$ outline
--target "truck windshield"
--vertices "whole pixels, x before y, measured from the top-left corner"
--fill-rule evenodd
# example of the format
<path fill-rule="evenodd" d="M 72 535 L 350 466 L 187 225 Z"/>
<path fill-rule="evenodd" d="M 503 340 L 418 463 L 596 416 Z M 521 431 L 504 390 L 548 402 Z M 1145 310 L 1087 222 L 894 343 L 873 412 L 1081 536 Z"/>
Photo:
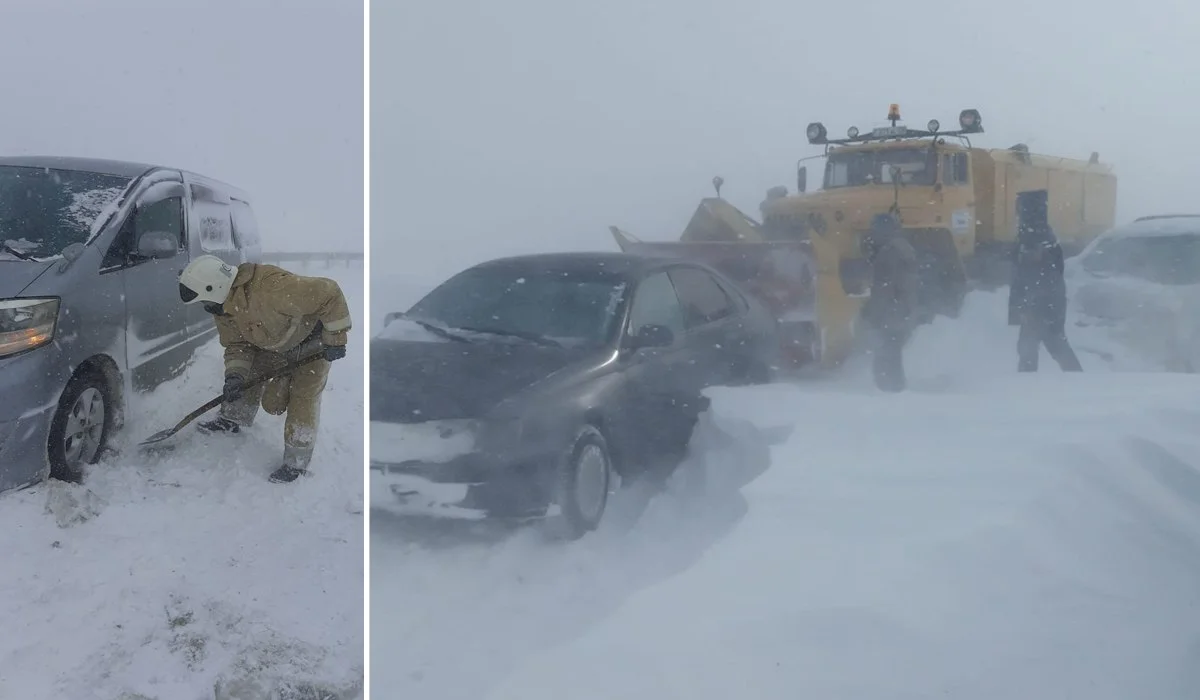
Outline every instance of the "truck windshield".
<path fill-rule="evenodd" d="M 101 212 L 121 195 L 131 178 L 105 174 L 48 168 L 0 166 L 0 244 L 0 259 L 41 260 L 59 255 L 63 249 L 74 243 L 87 243 L 92 226 Z"/>
<path fill-rule="evenodd" d="M 893 184 L 891 166 L 900 168 L 901 185 L 933 186 L 936 181 L 936 152 L 929 148 L 904 148 L 832 152 L 829 156 L 826 166 L 824 188 L 828 189 L 876 184 Z"/>

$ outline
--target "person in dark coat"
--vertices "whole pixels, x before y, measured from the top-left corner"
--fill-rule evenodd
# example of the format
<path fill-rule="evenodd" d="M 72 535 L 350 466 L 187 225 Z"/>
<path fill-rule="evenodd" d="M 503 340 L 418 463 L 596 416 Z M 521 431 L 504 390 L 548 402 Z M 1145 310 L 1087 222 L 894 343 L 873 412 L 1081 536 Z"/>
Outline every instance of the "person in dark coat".
<path fill-rule="evenodd" d="M 1046 190 L 1018 194 L 1019 222 L 1017 246 L 1014 252 L 1013 271 L 1009 301 L 1009 324 L 1020 327 L 1017 344 L 1019 372 L 1037 372 L 1040 350 L 1043 344 L 1063 371 L 1083 371 L 1080 363 L 1068 340 L 1065 331 L 1067 296 L 1064 274 L 1064 253 L 1047 221 Z"/>
<path fill-rule="evenodd" d="M 886 214 L 875 217 L 864 241 L 867 255 L 872 267 L 872 282 L 870 296 L 863 309 L 863 319 L 870 327 L 873 338 L 873 372 L 876 386 L 883 391 L 896 392 L 906 389 L 906 380 L 903 364 L 903 350 L 916 326 L 918 283 L 918 267 L 916 251 L 904 237 L 898 219 Z"/>

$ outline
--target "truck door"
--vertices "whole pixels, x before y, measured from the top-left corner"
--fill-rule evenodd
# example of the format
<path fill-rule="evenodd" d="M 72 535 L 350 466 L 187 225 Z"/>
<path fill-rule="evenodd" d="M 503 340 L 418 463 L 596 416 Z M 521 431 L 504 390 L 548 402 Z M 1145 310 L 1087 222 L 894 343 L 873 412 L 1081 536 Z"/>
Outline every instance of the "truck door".
<path fill-rule="evenodd" d="M 1015 200 L 1017 232 L 1018 238 L 1023 227 L 1028 226 L 1048 226 L 1048 213 L 1049 209 L 1048 190 L 1041 189 L 1019 192 L 1016 196 Z"/>
<path fill-rule="evenodd" d="M 960 255 L 965 256 L 973 254 L 975 243 L 976 205 L 973 187 L 970 179 L 969 156 L 964 152 L 950 152 L 942 154 L 941 173 L 943 187 L 942 198 L 949 208 L 949 227 Z"/>

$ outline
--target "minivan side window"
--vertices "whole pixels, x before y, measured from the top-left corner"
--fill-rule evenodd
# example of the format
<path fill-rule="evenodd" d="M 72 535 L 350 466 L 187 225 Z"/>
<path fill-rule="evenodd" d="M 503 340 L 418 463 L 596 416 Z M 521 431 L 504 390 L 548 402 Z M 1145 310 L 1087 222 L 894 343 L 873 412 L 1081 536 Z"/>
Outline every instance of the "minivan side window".
<path fill-rule="evenodd" d="M 233 252 L 237 250 L 233 240 L 230 198 L 224 192 L 200 183 L 192 183 L 191 188 L 194 216 L 193 222 L 198 225 L 198 239 L 202 250 L 207 253 Z"/>
<path fill-rule="evenodd" d="M 181 184 L 166 182 L 155 185 L 142 195 L 142 199 L 127 218 L 106 254 L 101 269 L 129 266 L 138 262 L 134 256 L 139 238 L 146 233 L 154 231 L 170 233 L 177 239 L 180 251 L 185 251 L 187 247 L 185 231 L 183 190 Z M 165 193 L 179 192 L 173 196 L 161 197 Z"/>
<path fill-rule="evenodd" d="M 233 232 L 236 242 L 243 248 L 252 248 L 260 245 L 259 235 L 256 218 L 250 205 L 246 202 L 232 198 L 231 203 Z"/>
<path fill-rule="evenodd" d="M 708 324 L 727 317 L 734 313 L 734 306 L 726 294 L 713 278 L 702 270 L 694 268 L 675 268 L 669 272 L 682 305 L 686 324 L 690 328 Z"/>
<path fill-rule="evenodd" d="M 645 325 L 660 325 L 669 328 L 677 339 L 683 336 L 685 328 L 684 319 L 675 290 L 666 273 L 658 272 L 648 276 L 638 285 L 631 307 L 628 326 L 629 333 L 634 334 Z"/>

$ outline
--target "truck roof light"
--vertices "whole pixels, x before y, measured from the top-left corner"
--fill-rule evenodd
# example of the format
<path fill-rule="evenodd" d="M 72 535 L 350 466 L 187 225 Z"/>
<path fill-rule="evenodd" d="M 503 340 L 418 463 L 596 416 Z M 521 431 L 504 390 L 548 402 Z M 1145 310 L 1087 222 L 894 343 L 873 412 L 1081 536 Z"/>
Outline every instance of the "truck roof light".
<path fill-rule="evenodd" d="M 825 127 L 819 122 L 815 122 L 808 125 L 806 131 L 807 138 L 810 144 L 820 144 L 825 143 L 827 134 Z"/>
<path fill-rule="evenodd" d="M 971 133 L 982 131 L 982 127 L 980 113 L 974 109 L 965 109 L 960 114 L 959 121 L 961 129 L 966 132 Z"/>

